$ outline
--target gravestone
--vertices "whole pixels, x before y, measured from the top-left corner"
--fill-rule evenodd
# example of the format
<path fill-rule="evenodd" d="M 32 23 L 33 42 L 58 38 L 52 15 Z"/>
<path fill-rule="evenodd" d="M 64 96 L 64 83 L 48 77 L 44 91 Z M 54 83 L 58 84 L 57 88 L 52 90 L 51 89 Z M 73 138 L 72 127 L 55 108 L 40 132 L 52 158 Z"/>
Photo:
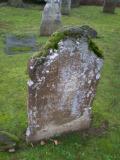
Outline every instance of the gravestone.
<path fill-rule="evenodd" d="M 72 27 L 64 28 L 58 32 L 54 33 L 46 44 L 41 52 L 36 55 L 30 59 L 28 66 L 29 75 L 30 79 L 28 82 L 28 128 L 26 134 L 26 138 L 28 142 L 36 142 L 43 139 L 48 139 L 48 138 L 72 131 L 80 130 L 88 128 L 90 126 L 91 118 L 91 109 L 93 100 L 95 96 L 96 92 L 97 85 L 100 78 L 100 73 L 103 63 L 103 59 L 101 53 L 99 49 L 91 39 L 97 35 L 96 31 L 91 28 L 87 26 L 81 27 Z"/>
<path fill-rule="evenodd" d="M 117 0 L 104 0 L 103 8 L 103 12 L 106 13 L 110 13 L 114 14 L 115 13 L 115 9 L 117 4 Z"/>
<path fill-rule="evenodd" d="M 25 3 L 24 5 L 23 0 L 8 0 L 8 4 L 11 6 L 16 7 L 25 7 Z"/>
<path fill-rule="evenodd" d="M 71 0 L 60 0 L 62 1 L 61 4 L 61 11 L 62 15 L 69 15 L 71 10 Z"/>
<path fill-rule="evenodd" d="M 79 7 L 80 5 L 80 0 L 71 0 L 71 6 L 74 7 Z"/>
<path fill-rule="evenodd" d="M 19 54 L 27 53 L 31 53 L 38 50 L 37 47 L 36 38 L 32 35 L 21 36 L 19 35 L 20 36 L 16 35 L 7 35 L 5 41 L 5 46 L 6 44 L 5 49 L 6 54 L 10 55 Z"/>
<path fill-rule="evenodd" d="M 54 32 L 59 28 L 60 28 L 61 24 L 61 15 L 60 4 L 59 0 L 47 0 L 47 4 L 45 5 L 42 17 L 42 20 L 40 28 L 40 35 L 43 36 L 48 36 L 52 34 Z"/>

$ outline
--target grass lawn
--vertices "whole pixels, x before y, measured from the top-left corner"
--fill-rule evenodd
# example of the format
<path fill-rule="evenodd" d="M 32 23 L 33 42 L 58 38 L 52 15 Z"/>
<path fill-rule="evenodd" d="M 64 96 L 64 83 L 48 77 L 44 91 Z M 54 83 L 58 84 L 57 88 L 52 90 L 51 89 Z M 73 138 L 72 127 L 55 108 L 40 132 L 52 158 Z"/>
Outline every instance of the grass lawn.
<path fill-rule="evenodd" d="M 98 87 L 96 98 L 93 105 L 93 114 L 92 127 L 99 127 L 103 121 L 109 121 L 109 126 L 107 130 L 104 134 L 99 132 L 90 134 L 78 133 L 74 133 L 67 135 L 62 136 L 57 139 L 61 142 L 57 147 L 52 142 L 48 141 L 48 144 L 44 146 L 39 145 L 32 147 L 25 144 L 24 137 L 27 125 L 27 113 L 26 109 L 27 103 L 27 84 L 28 76 L 26 71 L 28 59 L 32 56 L 29 54 L 20 54 L 12 56 L 6 55 L 4 51 L 5 44 L 4 42 L 6 34 L 12 33 L 17 34 L 24 34 L 31 33 L 37 36 L 37 40 L 40 45 L 46 42 L 47 38 L 43 37 L 39 37 L 39 29 L 40 25 L 41 13 L 38 9 L 20 9 L 5 7 L 0 8 L 0 130 L 4 130 L 12 133 L 17 135 L 21 140 L 20 148 L 17 152 L 13 154 L 1 152 L 0 155 L 0 160 L 120 160 L 120 9 L 117 9 L 115 15 L 109 14 L 103 14 L 100 7 L 90 6 L 80 7 L 72 10 L 70 17 L 63 16 L 63 25 L 89 25 L 97 30 L 99 34 L 99 38 L 95 40 L 98 45 L 103 49 L 104 53 L 104 66 L 102 72 L 102 77 Z"/>

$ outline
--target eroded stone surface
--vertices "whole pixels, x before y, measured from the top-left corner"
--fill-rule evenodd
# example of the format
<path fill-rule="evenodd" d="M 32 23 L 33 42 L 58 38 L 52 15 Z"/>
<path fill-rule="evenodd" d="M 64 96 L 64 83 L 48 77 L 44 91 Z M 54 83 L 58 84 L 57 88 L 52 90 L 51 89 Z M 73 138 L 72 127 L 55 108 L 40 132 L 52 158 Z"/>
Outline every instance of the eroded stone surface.
<path fill-rule="evenodd" d="M 46 4 L 43 12 L 41 25 L 40 28 L 40 35 L 43 36 L 48 36 L 50 35 L 58 29 L 61 25 L 61 17 L 60 4 L 59 0 L 46 0 L 47 3 Z"/>
<path fill-rule="evenodd" d="M 90 123 L 91 108 L 92 102 L 96 92 L 97 83 L 100 78 L 100 71 L 103 64 L 103 60 L 97 56 L 94 52 L 89 49 L 88 41 L 87 37 L 83 36 L 81 38 L 77 38 L 69 37 L 62 40 L 58 43 L 58 49 L 56 50 L 51 49 L 49 55 L 45 58 L 45 62 L 39 65 L 37 62 L 37 59 L 31 59 L 29 63 L 29 74 L 31 78 L 28 82 L 29 93 L 28 102 L 28 113 L 29 125 L 27 131 L 27 141 L 37 141 L 43 139 L 47 139 L 53 136 L 66 132 L 84 129 L 89 127 Z"/>

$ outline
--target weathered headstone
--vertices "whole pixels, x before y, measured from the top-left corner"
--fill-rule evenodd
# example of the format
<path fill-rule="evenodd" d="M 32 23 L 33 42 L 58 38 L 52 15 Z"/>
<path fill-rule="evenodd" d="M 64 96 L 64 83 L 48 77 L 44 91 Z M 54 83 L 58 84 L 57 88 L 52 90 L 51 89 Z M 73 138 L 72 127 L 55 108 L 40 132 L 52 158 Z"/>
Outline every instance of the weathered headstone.
<path fill-rule="evenodd" d="M 65 28 L 60 31 L 53 34 L 41 52 L 30 60 L 28 67 L 30 79 L 28 82 L 28 88 L 29 92 L 28 101 L 28 128 L 26 134 L 28 142 L 35 142 L 40 140 L 45 139 L 68 132 L 73 131 L 85 129 L 89 127 L 91 119 L 91 110 L 93 99 L 96 93 L 96 89 L 98 82 L 100 78 L 100 73 L 103 63 L 102 55 L 98 48 L 89 37 L 94 37 L 98 34 L 95 31 L 87 26 L 81 27 L 75 27 Z M 41 58 L 40 55 L 44 55 Z"/>
<path fill-rule="evenodd" d="M 117 0 L 104 0 L 103 11 L 103 12 L 108 13 L 115 13 L 115 9 L 117 4 Z"/>
<path fill-rule="evenodd" d="M 60 0 L 62 1 L 61 4 L 61 11 L 62 15 L 69 15 L 71 10 L 71 0 Z"/>
<path fill-rule="evenodd" d="M 52 34 L 54 32 L 61 26 L 61 13 L 59 0 L 47 0 L 47 4 L 46 4 L 43 12 L 41 25 L 40 28 L 40 35 L 43 36 L 48 36 Z"/>
<path fill-rule="evenodd" d="M 26 53 L 30 53 L 34 52 L 38 50 L 37 48 L 37 44 L 35 36 L 31 35 L 23 35 L 25 36 L 21 35 L 7 35 L 5 41 L 5 46 L 6 44 L 5 48 L 5 52 L 9 55 L 20 54 Z"/>

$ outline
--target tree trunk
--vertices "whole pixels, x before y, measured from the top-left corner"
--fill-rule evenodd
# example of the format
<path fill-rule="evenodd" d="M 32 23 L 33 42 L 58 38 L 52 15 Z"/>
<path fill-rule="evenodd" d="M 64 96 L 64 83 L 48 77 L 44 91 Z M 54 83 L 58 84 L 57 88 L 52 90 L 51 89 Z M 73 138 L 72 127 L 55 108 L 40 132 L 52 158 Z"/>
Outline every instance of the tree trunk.
<path fill-rule="evenodd" d="M 79 7 L 80 4 L 80 0 L 71 0 L 71 3 L 72 7 Z"/>
<path fill-rule="evenodd" d="M 117 4 L 116 0 L 104 0 L 103 12 L 108 13 L 114 13 L 115 12 L 116 4 Z"/>
<path fill-rule="evenodd" d="M 24 5 L 23 0 L 8 0 L 8 4 L 11 6 L 18 7 L 24 7 Z"/>

